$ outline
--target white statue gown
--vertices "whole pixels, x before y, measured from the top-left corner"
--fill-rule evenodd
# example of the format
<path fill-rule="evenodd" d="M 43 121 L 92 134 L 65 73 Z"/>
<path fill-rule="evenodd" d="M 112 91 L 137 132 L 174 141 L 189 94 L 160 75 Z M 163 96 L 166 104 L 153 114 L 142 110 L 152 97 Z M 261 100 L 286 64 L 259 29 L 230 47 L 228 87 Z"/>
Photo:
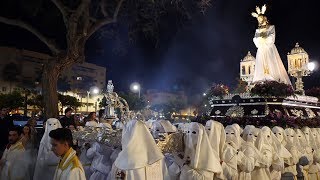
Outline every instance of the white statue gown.
<path fill-rule="evenodd" d="M 274 43 L 275 41 L 275 28 L 272 24 L 266 28 L 256 29 L 256 31 L 255 36 L 253 40 L 257 48 L 258 48 L 256 56 L 255 70 L 254 74 L 253 81 L 254 82 L 269 80 L 278 81 L 291 85 L 288 75 Z"/>

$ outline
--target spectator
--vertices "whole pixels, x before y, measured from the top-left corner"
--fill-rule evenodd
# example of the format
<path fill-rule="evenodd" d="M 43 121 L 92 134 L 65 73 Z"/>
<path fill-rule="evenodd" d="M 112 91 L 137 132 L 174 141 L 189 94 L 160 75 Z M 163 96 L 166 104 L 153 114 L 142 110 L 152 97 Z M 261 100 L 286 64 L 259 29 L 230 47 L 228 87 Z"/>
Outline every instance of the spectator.
<path fill-rule="evenodd" d="M 23 127 L 23 129 L 21 137 L 21 141 L 23 145 L 25 148 L 26 149 L 30 149 L 34 147 L 35 139 L 34 132 L 31 126 L 27 124 Z"/>
<path fill-rule="evenodd" d="M 33 129 L 30 125 L 26 124 L 23 128 L 20 142 L 21 141 L 25 149 L 25 157 L 24 157 L 26 165 L 28 168 L 29 173 L 27 173 L 31 176 L 27 178 L 31 180 L 34 172 L 34 167 L 36 162 L 37 152 L 36 141 L 36 137 L 35 133 Z"/>
<path fill-rule="evenodd" d="M 80 119 L 78 115 L 74 114 L 73 116 L 72 114 L 72 119 L 74 120 L 75 124 L 77 127 L 80 126 L 81 126 Z M 75 126 L 74 128 L 76 128 Z M 69 125 L 69 127 L 70 127 L 70 126 Z"/>
<path fill-rule="evenodd" d="M 65 111 L 65 116 L 60 119 L 60 122 L 63 128 L 65 128 L 69 126 L 70 125 L 74 125 L 72 126 L 76 127 L 75 120 L 74 122 L 74 118 L 72 118 L 72 114 L 73 110 L 72 108 L 66 108 Z"/>
<path fill-rule="evenodd" d="M 4 150 L 5 150 L 6 146 L 8 143 L 8 139 L 7 137 L 9 128 L 14 127 L 13 122 L 10 118 L 8 114 L 8 112 L 7 108 L 3 108 L 5 107 L 1 108 L 0 117 L 0 154 L 1 156 Z"/>
<path fill-rule="evenodd" d="M 86 126 L 95 127 L 99 126 L 98 125 L 96 118 L 96 113 L 94 112 L 93 112 L 89 113 L 89 114 L 85 122 L 86 122 L 85 125 Z"/>

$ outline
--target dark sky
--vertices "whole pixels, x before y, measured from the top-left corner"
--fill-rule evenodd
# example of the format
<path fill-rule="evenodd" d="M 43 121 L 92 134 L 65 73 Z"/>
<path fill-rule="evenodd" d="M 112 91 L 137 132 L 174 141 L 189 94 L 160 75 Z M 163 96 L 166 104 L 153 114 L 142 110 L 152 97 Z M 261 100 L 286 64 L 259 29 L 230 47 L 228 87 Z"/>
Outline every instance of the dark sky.
<path fill-rule="evenodd" d="M 157 48 L 150 47 L 150 45 L 139 42 L 133 44 L 128 42 L 128 37 L 125 28 L 120 28 L 119 39 L 100 38 L 96 35 L 87 43 L 87 62 L 107 67 L 107 79 L 112 79 L 117 90 L 128 90 L 130 83 L 136 81 L 141 83 L 143 90 L 154 88 L 165 90 L 183 88 L 190 94 L 201 93 L 212 83 L 222 83 L 232 86 L 236 85 L 236 79 L 239 75 L 239 63 L 249 50 L 255 55 L 256 49 L 252 41 L 257 23 L 255 18 L 250 15 L 257 5 L 268 4 L 267 15 L 269 20 L 276 28 L 276 45 L 284 63 L 287 67 L 286 54 L 292 49 L 297 41 L 308 52 L 311 59 L 320 63 L 320 35 L 319 31 L 320 17 L 319 4 L 318 0 L 299 1 L 295 0 L 271 0 L 267 1 L 245 0 L 212 0 L 212 6 L 204 15 L 198 14 L 193 15 L 192 22 L 177 31 L 168 27 L 162 28 L 160 42 Z M 12 35 L 12 31 L 20 31 L 16 29 L 2 29 L 6 26 L 1 25 L 0 45 L 15 45 L 15 41 L 2 40 Z M 305 87 L 320 86 L 320 70 L 306 79 Z M 30 37 L 25 37 L 26 32 L 21 32 L 25 41 L 32 41 Z M 120 46 L 123 53 L 114 53 L 114 49 Z"/>
<path fill-rule="evenodd" d="M 251 17 L 251 12 L 255 9 L 255 5 L 262 5 L 267 1 L 239 0 L 213 0 L 211 9 L 204 15 L 195 15 L 191 24 L 186 27 L 180 29 L 174 37 L 169 39 L 162 39 L 160 46 L 154 52 L 150 53 L 148 48 L 143 48 L 131 45 L 127 49 L 128 53 L 124 56 L 117 56 L 109 52 L 110 46 L 107 40 L 102 39 L 94 42 L 100 44 L 100 48 L 104 50 L 104 53 L 89 57 L 87 61 L 108 67 L 108 78 L 115 80 L 115 85 L 124 88 L 129 87 L 130 82 L 137 81 L 142 83 L 144 89 L 152 88 L 167 89 L 171 89 L 184 85 L 191 86 L 191 93 L 200 93 L 209 85 L 214 82 L 219 83 L 224 83 L 231 86 L 235 86 L 236 82 L 235 78 L 239 76 L 239 62 L 246 54 L 249 49 L 255 56 L 256 48 L 252 41 L 257 23 L 255 18 Z M 275 0 L 266 2 L 268 6 L 267 13 L 270 22 L 276 26 L 276 45 L 286 67 L 287 65 L 286 54 L 292 49 L 297 41 L 308 52 L 311 59 L 320 62 L 320 34 L 318 29 L 320 21 L 320 15 L 319 6 L 316 0 L 301 1 L 295 0 Z M 307 88 L 313 86 L 320 85 L 319 72 L 312 77 L 306 78 L 306 84 Z"/>

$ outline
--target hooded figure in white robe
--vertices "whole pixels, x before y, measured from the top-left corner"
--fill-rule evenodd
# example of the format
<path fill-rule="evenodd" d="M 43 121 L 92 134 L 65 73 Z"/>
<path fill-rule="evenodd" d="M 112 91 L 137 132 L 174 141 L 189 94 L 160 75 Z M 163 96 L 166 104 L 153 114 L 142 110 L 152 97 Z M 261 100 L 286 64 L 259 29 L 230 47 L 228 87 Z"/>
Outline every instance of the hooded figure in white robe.
<path fill-rule="evenodd" d="M 285 146 L 284 135 L 284 129 L 278 126 L 276 126 L 272 128 L 272 131 L 277 138 L 281 144 Z M 282 171 L 278 170 L 272 169 L 271 174 L 272 180 L 279 180 L 281 179 L 281 175 Z M 284 162 L 284 159 L 283 160 Z"/>
<path fill-rule="evenodd" d="M 308 172 L 308 176 L 310 180 L 317 179 L 319 178 L 319 180 L 320 180 L 319 171 L 320 171 L 319 167 L 317 163 L 314 158 L 315 156 L 318 161 L 317 155 L 317 151 L 316 150 L 318 145 L 310 128 L 308 127 L 303 127 L 302 130 L 305 135 L 308 146 L 312 148 L 313 161 L 309 166 Z"/>
<path fill-rule="evenodd" d="M 58 128 L 62 128 L 62 127 L 59 120 L 54 118 L 49 118 L 46 122 L 45 127 L 45 131 L 40 143 L 35 170 L 33 178 L 35 180 L 43 180 L 43 179 L 47 180 L 52 179 L 53 175 L 54 177 L 55 170 L 60 160 L 51 150 L 52 145 L 51 144 L 49 134 L 51 130 L 54 130 Z"/>
<path fill-rule="evenodd" d="M 270 167 L 275 170 L 278 171 L 282 171 L 284 168 L 284 162 L 283 158 L 287 158 L 291 157 L 291 155 L 288 151 L 279 141 L 274 135 L 269 127 L 263 126 L 265 127 L 261 128 L 261 132 L 258 137 L 256 144 L 257 149 L 261 152 L 262 156 L 262 163 L 260 163 L 260 167 L 255 169 L 252 173 L 252 178 L 254 179 L 258 178 L 267 179 L 272 179 L 270 171 Z"/>
<path fill-rule="evenodd" d="M 221 161 L 222 156 L 225 144 L 226 135 L 225 132 L 224 126 L 220 123 L 216 121 L 212 120 L 208 120 L 206 123 L 205 128 L 208 135 L 209 140 L 211 144 L 212 149 L 216 151 L 217 152 L 219 156 L 219 160 Z"/>
<path fill-rule="evenodd" d="M 189 125 L 188 131 L 186 135 L 186 140 L 185 144 L 186 146 L 185 159 L 188 161 L 183 165 L 180 176 L 180 180 L 212 180 L 216 174 L 222 174 L 222 168 L 220 164 L 218 155 L 212 148 L 207 134 L 204 127 L 200 124 L 193 122 L 192 121 Z"/>
<path fill-rule="evenodd" d="M 245 127 L 242 138 L 243 138 L 245 142 L 241 144 L 241 150 L 244 154 L 246 156 L 247 160 L 246 166 L 240 165 L 239 168 L 239 180 L 251 180 L 251 173 L 255 168 L 256 164 L 258 167 L 260 163 L 262 158 L 260 157 L 262 156 L 259 150 L 256 148 L 255 143 L 260 132 L 260 129 L 253 127 L 255 126 L 250 125 Z"/>
<path fill-rule="evenodd" d="M 151 132 L 152 130 L 153 137 L 158 140 L 159 139 L 163 138 L 167 138 L 167 137 L 169 134 L 177 132 L 177 128 L 173 125 L 172 125 L 170 121 L 166 120 L 159 120 L 153 122 Z M 172 179 L 176 179 L 178 176 L 180 172 L 180 168 L 178 164 L 176 164 L 174 157 L 174 155 L 170 153 L 166 153 L 165 156 L 165 161 L 168 168 L 168 172 L 171 178 Z"/>
<path fill-rule="evenodd" d="M 283 171 L 283 173 L 291 173 L 295 176 L 297 176 L 296 164 L 300 161 L 299 160 L 300 156 L 297 147 L 297 143 L 298 141 L 297 136 L 294 130 L 290 128 L 286 128 L 288 129 L 285 129 L 285 137 L 283 141 L 285 141 L 285 146 L 287 150 L 291 153 L 292 157 L 290 158 L 286 158 L 284 159 L 285 167 Z M 282 132 L 281 129 L 278 131 L 275 130 L 276 133 Z"/>
<path fill-rule="evenodd" d="M 312 165 L 313 161 L 313 152 L 311 147 L 307 141 L 304 133 L 299 129 L 295 129 L 297 135 L 298 141 L 298 150 L 300 153 L 302 158 L 302 156 L 305 156 L 308 160 L 308 165 L 303 166 L 303 173 L 305 178 L 309 178 L 308 177 L 309 166 Z"/>
<path fill-rule="evenodd" d="M 160 138 L 159 135 L 161 135 L 161 134 L 165 136 L 169 134 L 169 133 L 173 133 L 177 132 L 177 130 L 175 126 L 171 124 L 168 120 L 159 120 L 154 122 L 153 121 L 151 132 L 152 130 L 153 137 L 156 139 Z"/>
<path fill-rule="evenodd" d="M 313 147 L 312 147 L 314 151 L 313 154 L 314 154 L 313 158 L 314 164 L 316 164 L 320 170 L 320 137 L 316 128 L 311 128 L 311 132 L 313 137 L 314 142 L 313 143 Z M 320 172 L 317 172 L 317 176 L 319 180 L 320 178 Z"/>
<path fill-rule="evenodd" d="M 222 166 L 224 175 L 227 180 L 238 180 L 239 176 L 238 171 L 239 171 L 238 166 L 246 167 L 248 162 L 250 166 L 254 166 L 253 162 L 246 158 L 244 154 L 240 149 L 241 141 L 240 132 L 238 127 L 234 125 L 230 125 L 225 128 L 226 136 L 226 141 L 225 148 L 223 152 L 222 160 L 223 160 Z"/>
<path fill-rule="evenodd" d="M 142 121 L 135 120 L 131 120 L 126 124 L 122 132 L 122 150 L 119 154 L 112 167 L 112 169 L 108 176 L 108 180 L 122 179 L 125 180 L 169 180 L 170 178 L 164 161 L 164 157 L 160 150 L 157 146 L 149 130 L 146 126 Z"/>

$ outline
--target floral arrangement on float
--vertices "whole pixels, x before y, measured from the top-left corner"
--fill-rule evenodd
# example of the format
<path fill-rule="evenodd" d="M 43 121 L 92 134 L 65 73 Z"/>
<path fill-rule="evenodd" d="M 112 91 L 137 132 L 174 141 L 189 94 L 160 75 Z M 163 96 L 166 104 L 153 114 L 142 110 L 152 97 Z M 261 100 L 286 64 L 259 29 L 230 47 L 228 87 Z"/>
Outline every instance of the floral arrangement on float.
<path fill-rule="evenodd" d="M 275 81 L 259 81 L 261 82 L 257 82 L 253 88 L 251 90 L 251 94 L 256 95 L 263 97 L 286 97 L 294 95 L 294 90 L 292 86 L 281 82 Z"/>

